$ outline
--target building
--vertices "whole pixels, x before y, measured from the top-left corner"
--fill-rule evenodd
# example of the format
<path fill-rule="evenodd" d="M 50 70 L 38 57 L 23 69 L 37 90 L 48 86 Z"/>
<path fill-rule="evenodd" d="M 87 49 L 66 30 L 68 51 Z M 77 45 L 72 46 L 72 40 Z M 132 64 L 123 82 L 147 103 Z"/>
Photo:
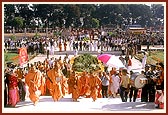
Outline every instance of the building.
<path fill-rule="evenodd" d="M 129 25 L 128 27 L 127 25 L 126 32 L 130 33 L 139 34 L 146 34 L 146 28 L 144 28 L 139 25 Z"/>

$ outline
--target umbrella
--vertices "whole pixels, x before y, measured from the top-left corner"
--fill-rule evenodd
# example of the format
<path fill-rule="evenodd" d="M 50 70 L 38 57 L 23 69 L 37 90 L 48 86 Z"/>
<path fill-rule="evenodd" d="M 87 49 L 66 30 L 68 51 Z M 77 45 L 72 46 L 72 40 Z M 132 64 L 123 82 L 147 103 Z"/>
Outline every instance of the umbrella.
<path fill-rule="evenodd" d="M 115 67 L 116 69 L 123 68 L 125 67 L 119 58 L 120 57 L 114 56 L 116 55 L 106 54 L 102 54 L 98 56 L 98 60 L 102 61 L 105 65 L 111 67 Z"/>
<path fill-rule="evenodd" d="M 98 60 L 102 61 L 104 63 L 108 63 L 106 62 L 110 59 L 111 55 L 109 54 L 100 54 L 102 55 L 98 55 Z"/>

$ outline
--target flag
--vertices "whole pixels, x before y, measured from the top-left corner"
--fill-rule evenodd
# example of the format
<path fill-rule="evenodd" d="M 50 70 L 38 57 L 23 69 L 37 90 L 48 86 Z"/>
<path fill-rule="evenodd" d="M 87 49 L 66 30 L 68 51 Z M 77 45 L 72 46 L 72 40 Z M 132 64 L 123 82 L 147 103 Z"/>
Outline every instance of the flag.
<path fill-rule="evenodd" d="M 23 66 L 23 64 L 27 63 L 28 59 L 27 50 L 27 48 L 23 47 L 19 49 L 19 60 L 20 66 Z"/>

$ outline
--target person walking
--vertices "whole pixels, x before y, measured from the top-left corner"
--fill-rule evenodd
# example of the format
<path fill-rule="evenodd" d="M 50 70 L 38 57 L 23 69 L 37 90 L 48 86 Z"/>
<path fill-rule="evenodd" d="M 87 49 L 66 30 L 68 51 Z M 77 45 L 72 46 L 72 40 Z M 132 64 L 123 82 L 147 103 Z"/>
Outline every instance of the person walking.
<path fill-rule="evenodd" d="M 35 105 L 38 103 L 40 95 L 41 95 L 41 91 L 39 90 L 41 85 L 42 73 L 38 70 L 37 70 L 35 65 L 31 64 L 31 67 L 28 73 L 25 77 L 25 82 L 29 88 L 29 97 L 30 99 L 34 104 Z"/>
<path fill-rule="evenodd" d="M 130 88 L 129 97 L 130 100 L 128 101 L 132 102 L 132 96 L 133 98 L 133 102 L 135 102 L 137 97 L 138 91 L 139 90 L 135 87 L 133 82 L 135 82 L 130 79 Z M 131 77 L 129 78 L 131 78 L 134 73 L 133 71 L 130 71 L 130 75 Z"/>
<path fill-rule="evenodd" d="M 120 86 L 120 79 L 116 70 L 115 70 L 112 76 L 111 77 L 111 87 L 110 88 L 112 96 L 113 97 L 115 98 L 118 92 L 118 90 Z"/>
<path fill-rule="evenodd" d="M 127 69 L 122 69 L 122 72 L 120 84 L 120 95 L 122 102 L 127 102 L 128 95 L 129 91 L 130 83 L 129 84 L 130 80 L 130 79 L 128 75 Z"/>
<path fill-rule="evenodd" d="M 144 69 L 146 64 L 147 56 L 145 52 L 143 54 L 142 65 L 142 69 Z"/>
<path fill-rule="evenodd" d="M 63 79 L 63 75 L 61 71 L 61 64 L 60 66 L 59 62 L 54 62 L 53 67 L 53 68 L 48 71 L 47 74 L 47 75 L 50 80 L 49 84 L 50 88 L 49 90 L 51 91 L 51 95 L 54 101 L 58 101 L 63 96 L 62 93 L 61 83 Z"/>
<path fill-rule="evenodd" d="M 89 83 L 90 89 L 91 93 L 90 91 L 90 96 L 93 100 L 94 102 L 98 97 L 98 93 L 99 85 L 101 84 L 101 80 L 96 73 L 90 72 Z M 107 89 L 106 91 L 106 97 L 107 95 Z M 108 87 L 107 85 L 106 89 Z"/>
<path fill-rule="evenodd" d="M 71 94 L 72 94 L 72 100 L 76 102 L 77 102 L 77 100 L 79 97 L 79 86 L 78 88 L 79 84 L 78 77 L 76 73 L 74 72 L 76 71 L 72 71 L 69 78 L 67 82 L 68 84 L 68 93 Z"/>
<path fill-rule="evenodd" d="M 21 101 L 19 99 L 18 84 L 18 80 L 15 68 L 12 72 L 12 74 L 8 77 L 9 83 L 9 90 L 8 88 L 9 92 L 8 91 L 9 95 L 8 93 L 9 100 L 8 98 L 8 105 L 12 107 L 15 107 L 18 102 Z"/>
<path fill-rule="evenodd" d="M 110 78 L 109 77 L 109 73 L 103 72 L 103 74 L 101 78 L 102 84 L 102 97 L 104 98 L 108 98 L 108 89 Z"/>

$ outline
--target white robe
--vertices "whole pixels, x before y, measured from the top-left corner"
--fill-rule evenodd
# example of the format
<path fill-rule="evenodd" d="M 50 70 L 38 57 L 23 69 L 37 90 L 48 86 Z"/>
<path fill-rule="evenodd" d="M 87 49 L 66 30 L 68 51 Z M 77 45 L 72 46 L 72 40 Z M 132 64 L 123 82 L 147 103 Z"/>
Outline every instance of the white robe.
<path fill-rule="evenodd" d="M 142 60 L 142 68 L 145 68 L 147 57 L 145 54 Z"/>
<path fill-rule="evenodd" d="M 117 93 L 120 86 L 120 79 L 118 75 L 112 75 L 111 78 L 112 76 L 112 80 L 111 89 L 110 87 L 112 94 Z"/>

